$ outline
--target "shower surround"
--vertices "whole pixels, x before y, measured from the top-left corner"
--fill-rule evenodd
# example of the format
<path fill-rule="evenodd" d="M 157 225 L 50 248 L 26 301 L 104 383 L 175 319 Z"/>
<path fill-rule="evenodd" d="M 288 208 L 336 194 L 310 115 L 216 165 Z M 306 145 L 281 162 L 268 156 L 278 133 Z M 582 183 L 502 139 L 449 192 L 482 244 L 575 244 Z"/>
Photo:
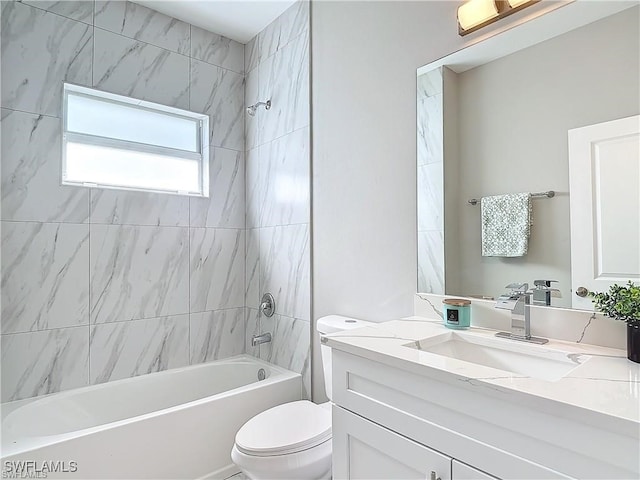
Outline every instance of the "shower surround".
<path fill-rule="evenodd" d="M 245 127 L 245 72 L 244 45 L 132 3 L 116 1 L 42 2 L 2 2 L 2 175 L 1 179 L 2 257 L 2 401 L 10 401 L 226 357 L 250 351 L 246 339 L 254 332 L 255 322 L 245 307 Z M 210 199 L 122 191 L 60 186 L 60 101 L 63 81 L 209 114 L 211 120 Z M 290 336 L 275 331 L 274 347 L 288 344 Z M 290 288 L 299 291 L 297 285 L 280 284 L 284 306 Z M 268 355 L 263 355 L 281 363 L 292 354 Z M 262 255 L 265 267 L 282 259 Z M 278 19 L 268 29 L 277 30 Z M 296 258 L 288 250 L 283 257 Z"/>
<path fill-rule="evenodd" d="M 270 362 L 302 374 L 307 398 L 311 396 L 310 255 L 310 94 L 309 71 L 309 2 L 297 2 L 247 44 L 245 51 L 245 66 L 246 76 L 245 105 L 252 105 L 259 101 L 272 100 L 270 110 L 258 109 L 255 116 L 246 116 L 246 226 L 247 230 L 246 277 L 247 331 L 257 333 L 272 332 L 272 342 L 247 351 Z M 261 316 L 258 309 L 261 297 L 264 292 L 273 293 L 276 303 L 276 315 L 269 318 Z"/>

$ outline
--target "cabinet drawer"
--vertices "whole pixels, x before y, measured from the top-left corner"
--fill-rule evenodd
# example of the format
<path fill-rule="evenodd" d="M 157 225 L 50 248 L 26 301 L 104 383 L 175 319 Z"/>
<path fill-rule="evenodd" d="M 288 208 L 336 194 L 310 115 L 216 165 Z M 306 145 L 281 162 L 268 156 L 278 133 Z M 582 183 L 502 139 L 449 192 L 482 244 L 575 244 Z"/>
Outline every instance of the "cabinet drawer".
<path fill-rule="evenodd" d="M 451 458 L 441 454 L 366 419 L 334 405 L 332 409 L 333 421 L 333 479 L 368 480 L 382 480 L 397 479 L 410 480 L 451 479 Z"/>

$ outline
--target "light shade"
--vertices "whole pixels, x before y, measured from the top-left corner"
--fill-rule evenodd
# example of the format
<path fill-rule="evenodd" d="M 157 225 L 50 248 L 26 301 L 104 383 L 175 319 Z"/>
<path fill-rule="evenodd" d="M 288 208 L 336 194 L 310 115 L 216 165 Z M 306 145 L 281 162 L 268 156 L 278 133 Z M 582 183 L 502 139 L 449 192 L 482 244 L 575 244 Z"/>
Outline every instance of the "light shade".
<path fill-rule="evenodd" d="M 496 5 L 495 0 L 470 0 L 459 7 L 457 13 L 459 25 L 462 30 L 468 30 L 477 26 L 493 18 L 498 17 L 499 13 Z"/>
<path fill-rule="evenodd" d="M 531 1 L 532 0 L 508 0 L 508 2 L 511 8 L 515 8 L 520 6 Z"/>

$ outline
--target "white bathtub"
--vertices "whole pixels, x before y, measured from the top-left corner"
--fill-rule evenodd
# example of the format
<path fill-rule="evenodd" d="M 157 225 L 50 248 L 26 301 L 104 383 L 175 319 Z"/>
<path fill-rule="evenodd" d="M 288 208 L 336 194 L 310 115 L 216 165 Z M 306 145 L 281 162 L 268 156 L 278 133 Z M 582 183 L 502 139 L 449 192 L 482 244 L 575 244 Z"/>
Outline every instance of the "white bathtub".
<path fill-rule="evenodd" d="M 172 478 L 176 479 L 225 478 L 239 471 L 231 462 L 230 455 L 236 432 L 248 419 L 267 408 L 301 398 L 302 384 L 300 375 L 245 355 L 224 360 L 151 374 L 62 392 L 39 398 L 2 404 L 2 473 L 19 468 L 19 462 L 34 462 L 21 468 L 41 470 L 58 461 L 57 468 L 68 472 L 48 473 L 47 478 L 129 478 Z M 267 378 L 258 382 L 259 369 L 264 369 Z"/>

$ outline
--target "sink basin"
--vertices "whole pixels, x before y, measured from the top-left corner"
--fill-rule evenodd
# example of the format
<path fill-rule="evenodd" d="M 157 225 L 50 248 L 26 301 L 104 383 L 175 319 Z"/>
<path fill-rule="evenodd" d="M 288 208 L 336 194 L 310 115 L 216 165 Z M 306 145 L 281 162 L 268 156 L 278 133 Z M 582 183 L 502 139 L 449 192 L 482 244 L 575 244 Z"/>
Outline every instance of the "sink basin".
<path fill-rule="evenodd" d="M 433 354 L 491 368 L 548 381 L 556 381 L 566 376 L 573 370 L 590 359 L 588 355 L 571 353 L 542 346 L 523 343 L 513 340 L 497 338 L 491 336 L 457 332 L 448 332 L 408 344 L 404 346 Z"/>

